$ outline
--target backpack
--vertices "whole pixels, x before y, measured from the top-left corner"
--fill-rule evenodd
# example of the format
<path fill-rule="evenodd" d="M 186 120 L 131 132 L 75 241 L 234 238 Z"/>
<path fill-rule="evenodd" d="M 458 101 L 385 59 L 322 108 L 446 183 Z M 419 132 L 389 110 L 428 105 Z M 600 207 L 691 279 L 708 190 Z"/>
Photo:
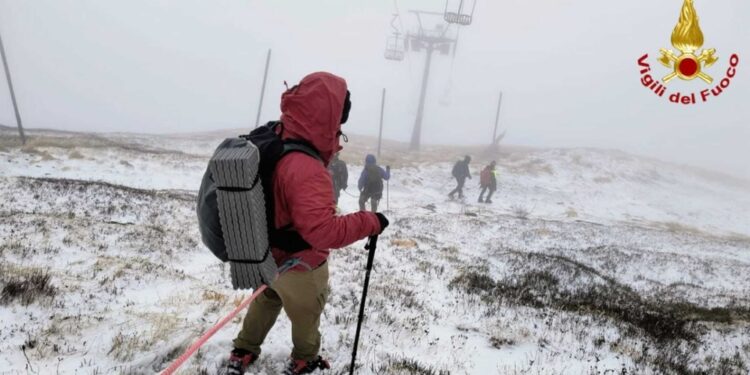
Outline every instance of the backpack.
<path fill-rule="evenodd" d="M 452 171 L 452 175 L 454 178 L 458 178 L 461 176 L 459 176 L 461 172 L 460 171 L 460 167 L 461 161 L 457 161 L 454 165 Z"/>
<path fill-rule="evenodd" d="M 492 172 L 490 168 L 491 167 L 487 167 L 482 170 L 482 171 L 480 175 L 480 184 L 483 188 L 484 187 L 490 186 L 491 182 L 491 176 Z"/>
<path fill-rule="evenodd" d="M 375 164 L 365 165 L 365 170 L 367 174 L 365 184 L 365 191 L 372 193 L 382 193 L 383 189 L 383 178 L 381 168 Z"/>
<path fill-rule="evenodd" d="M 278 161 L 291 152 L 301 152 L 323 162 L 317 151 L 305 141 L 297 140 L 282 140 L 276 132 L 277 127 L 284 127 L 280 122 L 270 122 L 265 125 L 257 128 L 247 135 L 227 139 L 218 146 L 204 174 L 198 196 L 197 213 L 202 242 L 222 261 L 255 264 L 265 261 L 272 247 L 292 253 L 311 248 L 298 232 L 291 230 L 291 224 L 279 229 L 275 229 L 274 200 L 272 177 Z M 262 253 L 262 259 L 238 259 L 231 257 L 227 249 L 228 245 L 246 247 L 254 247 L 256 254 Z M 225 233 L 228 217 L 241 221 L 245 226 L 237 233 Z M 214 176 L 218 172 L 227 173 L 230 177 L 223 180 Z M 230 196 L 223 204 L 219 195 Z M 242 195 L 230 193 L 249 193 L 247 198 Z"/>

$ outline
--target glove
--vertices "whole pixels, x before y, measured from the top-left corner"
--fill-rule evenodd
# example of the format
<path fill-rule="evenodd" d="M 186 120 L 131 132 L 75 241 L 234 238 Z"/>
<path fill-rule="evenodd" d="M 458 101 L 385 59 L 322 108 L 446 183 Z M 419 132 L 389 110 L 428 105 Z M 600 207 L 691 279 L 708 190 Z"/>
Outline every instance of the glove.
<path fill-rule="evenodd" d="M 389 171 L 390 171 L 391 167 L 390 166 L 386 166 L 386 170 Z"/>
<path fill-rule="evenodd" d="M 381 213 L 376 213 L 376 215 L 379 221 L 381 229 L 379 233 L 377 234 L 382 234 L 384 230 L 388 227 L 389 223 L 388 219 Z"/>

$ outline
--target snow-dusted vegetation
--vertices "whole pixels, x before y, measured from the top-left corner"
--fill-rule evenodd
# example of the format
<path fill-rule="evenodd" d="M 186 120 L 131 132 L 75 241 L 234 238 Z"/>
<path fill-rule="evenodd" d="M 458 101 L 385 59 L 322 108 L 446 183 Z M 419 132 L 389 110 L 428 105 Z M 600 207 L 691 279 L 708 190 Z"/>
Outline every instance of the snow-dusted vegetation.
<path fill-rule="evenodd" d="M 747 182 L 617 152 L 588 149 L 506 150 L 498 157 L 499 189 L 492 205 L 476 204 L 478 175 L 469 182 L 466 202 L 448 200 L 451 162 L 466 153 L 477 154 L 471 170 L 476 174 L 485 161 L 478 151 L 433 147 L 414 157 L 401 153 L 398 145 L 389 145 L 383 164 L 393 164 L 394 176 L 389 188 L 389 201 L 380 203 L 393 222 L 381 239 L 372 276 L 358 361 L 361 374 L 703 374 L 744 374 L 750 371 L 750 187 Z M 139 136 L 113 135 L 103 136 L 33 132 L 28 146 L 20 150 L 11 132 L 0 132 L 0 373 L 150 374 L 162 370 L 190 343 L 232 309 L 249 291 L 231 291 L 227 268 L 202 247 L 196 225 L 194 201 L 203 169 L 221 135 Z M 347 373 L 367 253 L 361 243 L 331 253 L 331 295 L 322 322 L 324 356 L 330 358 L 335 374 Z M 217 373 L 241 324 L 238 317 L 203 347 L 183 368 L 183 373 Z M 289 321 L 281 317 L 269 335 L 259 362 L 250 368 L 252 374 L 279 374 L 291 349 Z M 343 155 L 355 180 L 368 147 L 355 138 Z M 344 213 L 357 209 L 356 197 L 344 194 L 340 206 Z"/>

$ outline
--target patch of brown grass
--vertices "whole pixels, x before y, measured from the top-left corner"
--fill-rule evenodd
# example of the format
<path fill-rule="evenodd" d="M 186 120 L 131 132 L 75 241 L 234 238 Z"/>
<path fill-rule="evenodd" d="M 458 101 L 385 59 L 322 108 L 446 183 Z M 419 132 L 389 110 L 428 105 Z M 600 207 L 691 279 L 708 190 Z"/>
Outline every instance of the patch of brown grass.
<path fill-rule="evenodd" d="M 32 155 L 40 157 L 42 161 L 56 160 L 55 159 L 50 153 L 46 152 L 48 151 L 41 150 L 28 144 L 22 148 L 21 151 L 30 155 Z"/>
<path fill-rule="evenodd" d="M 227 295 L 211 290 L 205 290 L 202 295 L 202 298 L 206 301 L 210 301 L 218 303 L 222 303 L 222 304 L 226 302 L 228 298 Z"/>
<path fill-rule="evenodd" d="M 391 245 L 396 247 L 410 249 L 417 248 L 418 244 L 415 240 L 411 239 L 392 239 L 390 242 Z"/>

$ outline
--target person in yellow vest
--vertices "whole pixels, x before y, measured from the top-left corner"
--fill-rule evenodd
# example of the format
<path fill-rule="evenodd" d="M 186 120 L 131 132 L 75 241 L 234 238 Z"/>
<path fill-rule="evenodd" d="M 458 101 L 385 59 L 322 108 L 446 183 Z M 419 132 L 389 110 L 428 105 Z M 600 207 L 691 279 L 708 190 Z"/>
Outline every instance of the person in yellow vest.
<path fill-rule="evenodd" d="M 492 203 L 491 197 L 497 188 L 496 169 L 496 163 L 497 162 L 493 161 L 483 169 L 480 175 L 480 183 L 481 191 L 478 200 L 479 203 Z M 483 198 L 485 193 L 489 189 L 489 193 L 486 199 Z"/>

